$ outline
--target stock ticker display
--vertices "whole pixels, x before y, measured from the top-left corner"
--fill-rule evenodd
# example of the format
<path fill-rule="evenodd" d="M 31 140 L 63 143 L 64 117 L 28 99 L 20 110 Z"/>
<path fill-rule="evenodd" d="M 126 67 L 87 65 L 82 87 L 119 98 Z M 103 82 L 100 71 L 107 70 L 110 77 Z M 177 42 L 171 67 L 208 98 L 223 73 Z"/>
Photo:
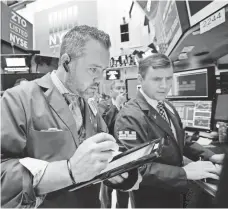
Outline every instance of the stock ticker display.
<path fill-rule="evenodd" d="M 173 101 L 172 103 L 175 107 L 178 112 L 183 123 L 184 127 L 196 128 L 210 130 L 211 125 L 212 105 L 212 101 Z"/>

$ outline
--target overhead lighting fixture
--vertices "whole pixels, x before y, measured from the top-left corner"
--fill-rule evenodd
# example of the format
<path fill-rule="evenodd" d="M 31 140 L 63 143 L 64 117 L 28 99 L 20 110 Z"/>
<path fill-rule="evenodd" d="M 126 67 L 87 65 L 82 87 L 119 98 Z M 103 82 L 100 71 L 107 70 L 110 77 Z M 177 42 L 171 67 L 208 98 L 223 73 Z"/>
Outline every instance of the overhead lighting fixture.
<path fill-rule="evenodd" d="M 174 61 L 173 60 L 173 64 L 176 64 L 180 62 L 180 60 L 178 59 Z"/>
<path fill-rule="evenodd" d="M 187 53 L 192 51 L 194 47 L 195 46 L 187 46 L 183 48 L 181 53 Z"/>
<path fill-rule="evenodd" d="M 187 53 L 181 53 L 178 57 L 179 60 L 184 60 L 188 58 Z"/>

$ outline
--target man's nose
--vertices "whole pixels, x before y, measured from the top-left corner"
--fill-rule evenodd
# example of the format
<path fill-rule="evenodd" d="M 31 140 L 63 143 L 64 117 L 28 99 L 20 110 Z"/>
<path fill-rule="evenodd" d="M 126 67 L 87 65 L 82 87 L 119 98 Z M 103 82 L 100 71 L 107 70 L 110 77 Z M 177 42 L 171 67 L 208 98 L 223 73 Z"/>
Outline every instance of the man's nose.
<path fill-rule="evenodd" d="M 162 88 L 166 88 L 167 86 L 167 82 L 165 78 L 163 78 L 160 84 L 161 89 Z"/>
<path fill-rule="evenodd" d="M 121 88 L 121 93 L 125 93 L 126 91 L 126 89 L 125 88 Z"/>
<path fill-rule="evenodd" d="M 101 79 L 97 78 L 94 78 L 93 81 L 93 85 L 97 86 L 98 89 L 101 82 Z"/>
<path fill-rule="evenodd" d="M 103 79 L 103 75 L 101 74 L 94 77 L 94 82 L 97 82 L 99 84 Z"/>

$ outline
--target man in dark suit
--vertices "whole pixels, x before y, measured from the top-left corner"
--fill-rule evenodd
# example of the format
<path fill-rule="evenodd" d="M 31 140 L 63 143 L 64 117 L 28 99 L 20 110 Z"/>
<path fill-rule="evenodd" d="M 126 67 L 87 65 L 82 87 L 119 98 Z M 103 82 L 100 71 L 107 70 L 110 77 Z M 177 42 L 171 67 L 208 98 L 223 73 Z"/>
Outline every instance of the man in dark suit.
<path fill-rule="evenodd" d="M 109 100 L 101 102 L 98 107 L 101 114 L 108 128 L 110 134 L 114 136 L 114 126 L 117 115 L 119 111 L 123 106 L 125 101 L 126 101 L 126 97 L 125 92 L 126 94 L 126 88 L 125 84 L 123 80 L 116 80 L 111 83 L 110 89 L 110 93 L 111 97 Z M 111 208 L 112 204 L 112 195 L 113 189 L 102 184 L 101 189 L 101 207 L 104 208 Z M 117 198 L 116 208 L 128 208 L 128 204 L 129 196 L 127 192 L 123 192 L 116 190 L 116 194 Z"/>
<path fill-rule="evenodd" d="M 123 80 L 117 80 L 112 82 L 110 88 L 110 92 L 111 98 L 105 101 L 100 102 L 98 106 L 99 111 L 103 118 L 106 123 L 107 126 L 110 134 L 113 135 L 114 133 L 114 126 L 116 117 L 119 111 L 123 106 L 126 101 L 126 88 L 125 84 Z"/>
<path fill-rule="evenodd" d="M 208 161 L 202 161 L 192 162 L 186 165 L 184 164 L 183 155 L 186 151 L 196 157 L 202 156 L 206 160 L 212 160 L 217 156 L 205 149 L 196 143 L 191 143 L 191 141 L 185 140 L 185 135 L 179 115 L 173 106 L 165 99 L 171 88 L 173 77 L 173 69 L 172 64 L 169 58 L 162 54 L 154 54 L 144 59 L 139 62 L 139 80 L 142 87 L 138 92 L 136 98 L 130 101 L 122 108 L 117 117 L 115 125 L 115 137 L 121 141 L 122 145 L 127 149 L 134 147 L 142 143 L 147 142 L 162 137 L 166 139 L 161 159 L 140 168 L 143 179 L 138 190 L 133 192 L 134 198 L 134 207 L 141 208 L 161 207 L 165 208 L 172 207 L 182 207 L 181 193 L 184 192 L 187 187 L 188 180 L 196 180 L 206 178 L 217 178 L 218 171 L 212 162 Z"/>
<path fill-rule="evenodd" d="M 1 131 L 1 206 L 11 208 L 15 207 L 32 208 L 42 207 L 47 208 L 100 208 L 99 198 L 100 184 L 93 185 L 74 191 L 70 191 L 69 186 L 93 179 L 97 175 L 105 168 L 113 157 L 112 151 L 118 149 L 115 139 L 107 133 L 107 127 L 97 110 L 87 99 L 93 96 L 96 91 L 104 70 L 109 65 L 109 56 L 110 40 L 107 34 L 93 27 L 83 25 L 72 28 L 64 37 L 61 45 L 59 66 L 57 70 L 50 73 L 41 78 L 7 90 L 1 99 L 2 116 Z M 110 179 L 111 183 L 117 188 L 127 190 L 135 184 L 135 179 L 127 178 L 128 174 L 123 174 Z"/>

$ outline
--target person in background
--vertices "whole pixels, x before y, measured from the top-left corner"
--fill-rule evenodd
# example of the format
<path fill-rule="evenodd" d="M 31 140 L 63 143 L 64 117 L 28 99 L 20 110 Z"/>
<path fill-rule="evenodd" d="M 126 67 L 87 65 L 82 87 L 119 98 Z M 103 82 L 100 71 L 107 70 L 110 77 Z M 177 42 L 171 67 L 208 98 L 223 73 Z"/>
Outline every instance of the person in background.
<path fill-rule="evenodd" d="M 198 144 L 191 141 L 191 137 L 185 138 L 181 120 L 174 106 L 165 99 L 171 88 L 173 79 L 173 66 L 171 61 L 166 55 L 160 54 L 155 54 L 139 61 L 139 72 L 138 79 L 141 84 L 141 88 L 137 93 L 136 98 L 131 100 L 122 108 L 117 116 L 114 131 L 114 136 L 128 149 L 133 148 L 143 143 L 159 138 L 164 138 L 165 142 L 161 158 L 155 162 L 142 166 L 140 170 L 143 178 L 139 190 L 132 192 L 134 197 L 133 205 L 137 208 L 158 208 L 183 207 L 182 202 L 182 193 L 187 190 L 188 180 L 198 180 L 206 178 L 210 178 L 217 179 L 220 171 L 222 167 L 216 166 L 211 162 L 217 162 L 218 156 Z M 193 156 L 196 162 L 184 161 L 183 154 L 187 157 Z M 202 157 L 206 161 L 197 161 Z M 127 136 L 131 135 L 131 139 L 126 140 Z"/>
<path fill-rule="evenodd" d="M 92 179 L 107 167 L 108 163 L 113 157 L 112 153 L 118 149 L 116 141 L 107 131 L 107 127 L 97 110 L 86 100 L 94 95 L 102 78 L 103 71 L 109 66 L 109 49 L 111 45 L 109 35 L 93 27 L 83 25 L 72 28 L 63 38 L 60 50 L 60 60 L 58 68 L 41 78 L 13 88 L 6 90 L 1 100 L 2 113 L 1 136 L 1 207 L 12 207 L 35 208 L 39 207 L 48 208 L 100 208 L 100 203 L 99 199 L 100 183 L 73 191 L 69 190 L 76 184 L 87 181 Z M 137 183 L 138 173 L 133 171 L 112 178 L 107 182 L 111 186 L 125 190 L 138 187 Z"/>
<path fill-rule="evenodd" d="M 116 80 L 111 83 L 110 90 L 110 98 L 106 100 L 99 103 L 98 108 L 99 111 L 107 125 L 110 134 L 114 134 L 114 125 L 116 117 L 119 111 L 123 106 L 126 101 L 126 89 L 125 84 L 123 80 Z"/>
<path fill-rule="evenodd" d="M 98 108 L 108 128 L 110 134 L 114 136 L 114 126 L 117 115 L 119 111 L 123 106 L 126 101 L 126 91 L 125 82 L 122 80 L 116 80 L 111 83 L 110 90 L 111 88 L 110 92 L 111 98 L 105 101 L 103 101 L 99 104 Z M 111 208 L 112 204 L 112 195 L 113 189 L 102 184 L 101 189 L 101 204 L 102 208 Z M 117 190 L 116 192 L 117 198 L 116 208 L 128 208 L 128 206 L 129 194 L 126 192 L 122 192 Z"/>

